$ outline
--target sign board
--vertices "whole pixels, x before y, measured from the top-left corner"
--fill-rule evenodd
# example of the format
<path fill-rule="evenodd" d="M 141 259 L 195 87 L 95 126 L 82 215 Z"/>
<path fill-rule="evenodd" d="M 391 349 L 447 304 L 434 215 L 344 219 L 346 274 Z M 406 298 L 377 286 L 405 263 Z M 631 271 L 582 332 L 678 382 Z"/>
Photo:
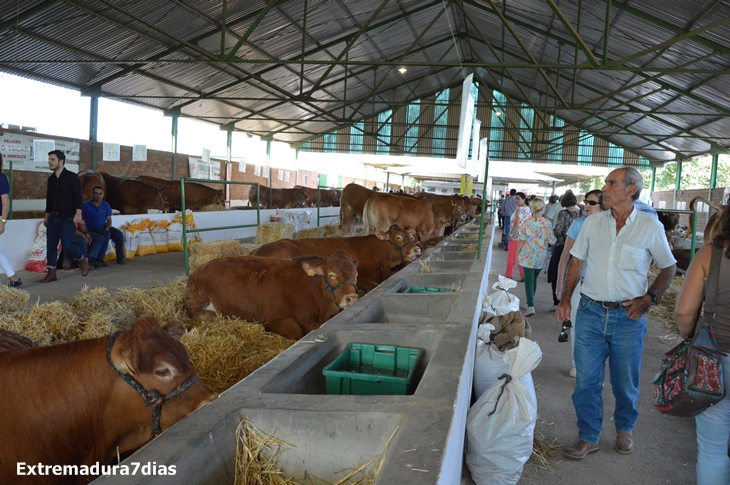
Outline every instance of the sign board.
<path fill-rule="evenodd" d="M 477 177 L 479 173 L 479 167 L 484 165 L 479 163 L 481 159 L 480 154 L 480 141 L 479 137 L 480 135 L 481 121 L 474 118 L 471 138 L 472 140 L 471 157 L 467 173 L 473 177 Z"/>
<path fill-rule="evenodd" d="M 473 74 L 469 74 L 465 79 L 463 83 L 462 94 L 462 102 L 461 107 L 457 148 L 456 160 L 460 168 L 467 169 L 467 161 L 469 145 L 472 132 L 472 124 L 474 116 L 474 96 L 471 92 Z"/>
<path fill-rule="evenodd" d="M 133 146 L 132 161 L 147 161 L 147 150 L 146 145 L 139 145 L 135 144 Z"/>
<path fill-rule="evenodd" d="M 116 162 L 120 161 L 120 144 L 115 143 L 111 143 L 103 142 L 103 156 L 102 160 L 105 161 L 116 161 Z"/>
<path fill-rule="evenodd" d="M 213 161 L 207 162 L 200 158 L 189 157 L 189 177 L 192 178 L 215 180 L 220 180 L 220 162 Z"/>
<path fill-rule="evenodd" d="M 9 166 L 9 162 L 12 161 L 14 171 L 49 172 L 48 161 L 48 150 L 44 153 L 40 150 L 40 146 L 51 146 L 43 144 L 38 145 L 38 157 L 35 156 L 34 141 L 52 141 L 55 149 L 61 150 L 66 155 L 65 168 L 77 173 L 79 170 L 79 164 L 80 144 L 77 142 L 62 140 L 41 140 L 28 135 L 11 133 L 5 133 L 0 138 L 0 153 L 3 157 L 6 170 Z"/>

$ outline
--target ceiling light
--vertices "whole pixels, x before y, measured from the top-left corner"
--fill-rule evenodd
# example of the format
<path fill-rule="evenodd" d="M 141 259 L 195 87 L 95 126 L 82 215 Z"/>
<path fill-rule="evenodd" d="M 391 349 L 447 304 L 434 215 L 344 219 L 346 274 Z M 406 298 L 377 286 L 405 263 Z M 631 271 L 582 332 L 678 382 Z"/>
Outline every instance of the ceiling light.
<path fill-rule="evenodd" d="M 404 67 L 402 67 L 398 69 L 399 73 L 401 74 L 405 74 L 407 71 L 408 70 Z"/>
<path fill-rule="evenodd" d="M 497 115 L 495 116 L 499 116 L 497 117 L 501 116 L 502 113 L 499 111 L 498 110 L 495 114 Z"/>

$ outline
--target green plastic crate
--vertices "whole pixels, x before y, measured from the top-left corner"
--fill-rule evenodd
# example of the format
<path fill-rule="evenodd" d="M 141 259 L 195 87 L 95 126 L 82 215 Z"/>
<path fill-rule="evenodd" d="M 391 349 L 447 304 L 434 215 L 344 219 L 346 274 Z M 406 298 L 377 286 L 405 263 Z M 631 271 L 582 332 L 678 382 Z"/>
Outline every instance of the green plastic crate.
<path fill-rule="evenodd" d="M 350 343 L 337 359 L 324 368 L 322 372 L 326 380 L 326 393 L 335 395 L 403 395 L 412 394 L 416 384 L 412 379 L 416 368 L 423 354 L 423 349 L 372 344 Z"/>
<path fill-rule="evenodd" d="M 403 293 L 421 293 L 444 292 L 454 292 L 454 289 L 443 288 L 439 288 L 419 286 L 411 286 Z"/>

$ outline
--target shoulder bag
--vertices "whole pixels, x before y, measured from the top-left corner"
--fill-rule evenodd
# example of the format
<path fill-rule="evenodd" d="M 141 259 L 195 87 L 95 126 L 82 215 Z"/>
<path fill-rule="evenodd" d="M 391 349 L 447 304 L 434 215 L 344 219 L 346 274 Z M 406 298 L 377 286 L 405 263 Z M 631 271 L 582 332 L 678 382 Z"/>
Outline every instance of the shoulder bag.
<path fill-rule="evenodd" d="M 726 355 L 718 350 L 711 324 L 715 314 L 706 312 L 699 316 L 693 333 L 687 339 L 665 354 L 660 372 L 654 376 L 652 397 L 655 408 L 661 413 L 681 417 L 691 417 L 699 414 L 725 397 L 722 356 Z M 705 301 L 705 308 L 714 310 L 719 277 L 720 259 L 722 255 L 722 249 L 713 247 L 710 270 L 707 280 L 708 286 Z"/>

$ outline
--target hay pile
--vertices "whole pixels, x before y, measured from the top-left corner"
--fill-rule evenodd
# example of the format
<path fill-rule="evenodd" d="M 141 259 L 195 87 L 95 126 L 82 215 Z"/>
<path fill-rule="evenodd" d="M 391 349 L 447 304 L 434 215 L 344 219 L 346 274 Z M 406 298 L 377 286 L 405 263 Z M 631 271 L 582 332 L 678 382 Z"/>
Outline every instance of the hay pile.
<path fill-rule="evenodd" d="M 296 235 L 296 239 L 315 238 L 320 238 L 325 237 L 324 227 L 315 227 L 313 228 L 305 228 L 297 231 Z"/>
<path fill-rule="evenodd" d="M 671 336 L 680 334 L 674 316 L 674 309 L 677 297 L 684 278 L 683 274 L 677 274 L 674 278 L 669 288 L 656 305 L 651 305 L 647 313 L 647 317 L 655 321 L 662 323 Z M 654 281 L 659 272 L 658 268 L 651 266 L 648 278 L 649 282 Z"/>
<path fill-rule="evenodd" d="M 30 296 L 29 292 L 20 289 L 12 288 L 2 285 L 0 288 L 0 315 L 3 315 L 16 312 L 21 310 L 25 307 L 29 300 Z"/>
<path fill-rule="evenodd" d="M 242 250 L 244 253 L 244 255 L 250 255 L 250 254 L 261 246 L 260 244 L 250 243 L 243 243 L 242 245 L 241 243 Z"/>
<path fill-rule="evenodd" d="M 201 207 L 194 212 L 206 212 L 221 211 L 225 211 L 229 210 L 224 205 L 218 204 L 209 204 Z"/>
<path fill-rule="evenodd" d="M 184 292 L 187 282 L 187 277 L 183 276 L 174 279 L 167 285 L 144 288 L 127 287 L 118 289 L 113 296 L 123 304 L 129 305 L 137 318 L 147 315 L 157 318 L 163 325 L 170 320 L 179 320 L 185 322 L 188 318 L 184 306 Z"/>
<path fill-rule="evenodd" d="M 211 260 L 224 257 L 228 257 L 243 256 L 248 254 L 237 240 L 221 240 L 210 242 L 197 242 L 190 244 L 189 265 L 191 271 Z"/>
<path fill-rule="evenodd" d="M 33 305 L 22 312 L 1 316 L 0 321 L 0 329 L 12 331 L 30 338 L 40 345 L 49 345 L 76 339 L 83 329 L 80 318 L 76 315 L 68 304 L 58 301 L 49 303 Z"/>
<path fill-rule="evenodd" d="M 136 320 L 136 315 L 132 306 L 113 297 L 106 288 L 98 288 L 90 289 L 84 285 L 79 295 L 67 302 L 69 306 L 79 318 L 83 325 L 83 329 L 77 337 L 81 339 L 102 337 L 116 330 L 127 330 Z"/>
<path fill-rule="evenodd" d="M 294 224 L 286 223 L 275 222 L 271 223 L 264 223 L 258 226 L 255 241 L 256 244 L 261 245 L 277 241 L 281 239 L 290 239 L 294 237 Z"/>
<path fill-rule="evenodd" d="M 324 237 L 344 237 L 349 236 L 349 233 L 345 232 L 339 224 L 327 224 L 322 227 L 324 233 Z"/>
<path fill-rule="evenodd" d="M 296 342 L 273 333 L 266 332 L 263 326 L 257 323 L 250 323 L 240 319 L 216 315 L 212 321 L 199 324 L 184 335 L 181 340 L 187 350 L 193 365 L 202 380 L 215 392 L 223 392 L 281 353 Z"/>

